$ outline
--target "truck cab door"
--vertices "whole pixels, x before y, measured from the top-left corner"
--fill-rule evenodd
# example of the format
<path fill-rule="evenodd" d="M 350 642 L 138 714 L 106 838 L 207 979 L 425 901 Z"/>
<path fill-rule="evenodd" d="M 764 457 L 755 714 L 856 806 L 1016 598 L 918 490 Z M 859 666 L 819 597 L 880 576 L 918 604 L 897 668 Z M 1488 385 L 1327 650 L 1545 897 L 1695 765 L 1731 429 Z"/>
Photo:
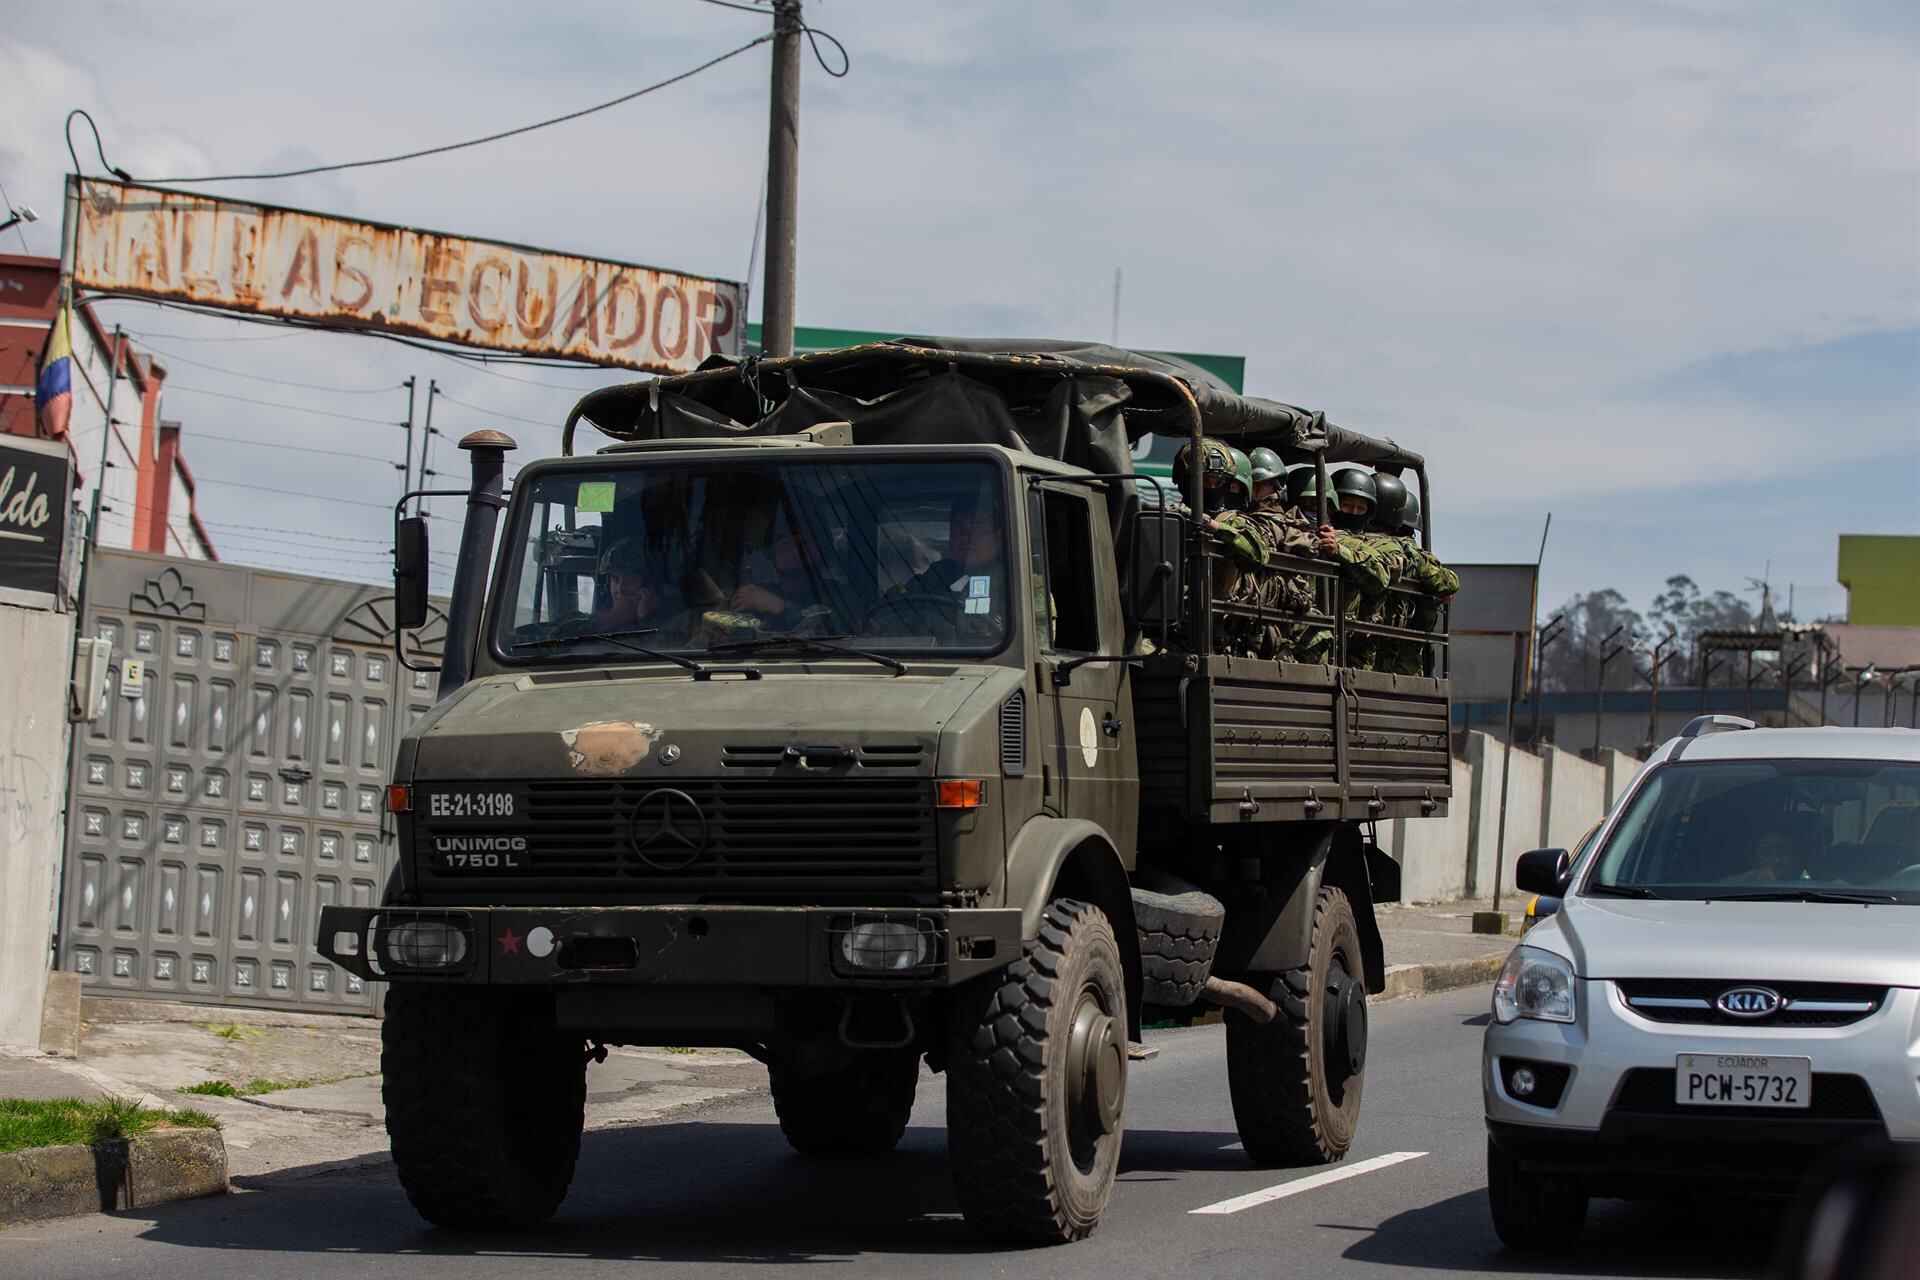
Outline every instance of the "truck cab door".
<path fill-rule="evenodd" d="M 1118 654 L 1124 642 L 1115 556 L 1105 505 L 1098 492 L 1084 485 L 1034 483 L 1029 498 L 1032 562 L 1030 575 L 1041 730 L 1054 803 L 1061 815 L 1091 820 L 1107 831 L 1124 859 L 1132 861 L 1138 823 L 1138 760 L 1131 720 L 1130 668 L 1123 662 L 1091 662 L 1073 668 L 1064 687 L 1054 680 L 1064 662 L 1090 654 Z"/>

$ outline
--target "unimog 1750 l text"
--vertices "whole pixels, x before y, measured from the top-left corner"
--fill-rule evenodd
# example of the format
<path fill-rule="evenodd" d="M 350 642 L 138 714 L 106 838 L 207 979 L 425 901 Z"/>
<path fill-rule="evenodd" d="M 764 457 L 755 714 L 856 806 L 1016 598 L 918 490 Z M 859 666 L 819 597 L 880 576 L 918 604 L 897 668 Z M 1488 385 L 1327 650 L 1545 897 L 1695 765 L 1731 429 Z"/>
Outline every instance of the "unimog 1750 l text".
<path fill-rule="evenodd" d="M 379 906 L 325 908 L 320 951 L 387 990 L 383 1070 L 392 1155 L 411 1203 L 432 1222 L 467 1227 L 545 1220 L 565 1197 L 581 1138 L 586 1063 L 606 1044 L 739 1046 L 766 1064 L 782 1132 L 802 1154 L 881 1155 L 903 1135 L 923 1063 L 943 1075 L 957 1201 L 971 1224 L 998 1240 L 1062 1243 L 1092 1231 L 1109 1201 L 1122 1139 L 1130 1049 L 1145 1025 L 1227 1007 L 1228 1089 L 1246 1154 L 1263 1165 L 1338 1161 L 1354 1138 L 1367 1063 L 1367 994 L 1382 989 L 1384 961 L 1372 903 L 1398 898 L 1398 870 L 1369 837 L 1372 820 L 1442 813 L 1450 798 L 1447 681 L 1347 666 L 1350 641 L 1443 647 L 1439 634 L 1351 622 L 1336 560 L 1277 556 L 1268 568 L 1316 583 L 1316 605 L 1278 620 L 1331 633 L 1329 664 L 1245 657 L 1220 639 L 1277 619 L 1212 591 L 1221 551 L 1188 512 L 1204 510 L 1198 467 L 1182 509 L 1133 477 L 1131 444 L 1147 433 L 1272 448 L 1301 463 L 1362 462 L 1427 489 L 1421 457 L 1282 404 L 1237 396 L 1190 365 L 1105 347 L 904 339 L 799 357 L 740 363 L 590 393 L 568 419 L 563 457 L 526 464 L 503 499 L 505 435 L 468 436 L 474 474 L 448 617 L 438 702 L 400 742 L 389 799 L 401 836 L 397 870 Z M 395 555 L 403 626 L 426 616 L 425 522 L 401 520 Z M 574 457 L 582 421 L 615 442 Z"/>

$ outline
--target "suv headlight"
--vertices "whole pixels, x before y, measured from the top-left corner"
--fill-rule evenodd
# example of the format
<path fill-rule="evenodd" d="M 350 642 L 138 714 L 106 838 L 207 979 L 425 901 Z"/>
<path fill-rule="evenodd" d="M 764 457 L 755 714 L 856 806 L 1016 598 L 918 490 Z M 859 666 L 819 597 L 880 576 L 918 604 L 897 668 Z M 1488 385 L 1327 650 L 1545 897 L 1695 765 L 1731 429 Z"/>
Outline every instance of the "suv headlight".
<path fill-rule="evenodd" d="M 1509 956 L 1495 984 L 1492 1002 L 1492 1015 L 1497 1022 L 1505 1024 L 1524 1018 L 1566 1023 L 1575 1022 L 1576 1006 L 1573 969 L 1568 961 L 1547 951 L 1520 945 Z"/>

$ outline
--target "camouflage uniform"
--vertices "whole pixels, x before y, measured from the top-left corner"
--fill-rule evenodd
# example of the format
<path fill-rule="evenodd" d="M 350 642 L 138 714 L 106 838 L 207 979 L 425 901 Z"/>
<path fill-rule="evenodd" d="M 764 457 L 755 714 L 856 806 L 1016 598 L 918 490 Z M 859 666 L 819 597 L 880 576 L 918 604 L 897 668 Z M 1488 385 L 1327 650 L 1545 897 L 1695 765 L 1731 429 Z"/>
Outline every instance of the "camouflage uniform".
<path fill-rule="evenodd" d="M 1407 557 L 1398 539 L 1387 535 L 1369 533 L 1339 533 L 1337 557 L 1345 568 L 1351 588 L 1346 595 L 1345 615 L 1351 621 L 1363 623 L 1386 623 L 1390 600 L 1389 589 L 1407 568 Z M 1348 666 L 1375 669 L 1373 637 L 1354 636 L 1349 643 Z"/>
<path fill-rule="evenodd" d="M 1459 575 L 1420 547 L 1410 535 L 1402 535 L 1397 539 L 1404 548 L 1406 567 L 1402 585 L 1416 589 L 1420 598 L 1394 597 L 1395 611 L 1400 617 L 1391 624 L 1409 629 L 1430 632 L 1438 625 L 1439 601 L 1456 593 L 1460 585 Z M 1389 640 L 1379 646 L 1383 660 L 1380 669 L 1403 675 L 1425 675 L 1429 668 L 1430 645 L 1425 641 Z"/>
<path fill-rule="evenodd" d="M 1301 513 L 1269 504 L 1242 517 L 1269 554 L 1317 556 L 1321 548 L 1311 522 Z M 1272 611 L 1301 615 L 1319 611 L 1312 579 L 1284 569 L 1267 567 L 1263 564 L 1251 573 L 1256 580 L 1247 602 Z M 1301 654 L 1310 627 L 1296 620 L 1278 620 L 1264 623 L 1253 622 L 1252 651 L 1255 655 L 1285 662 L 1308 661 Z"/>

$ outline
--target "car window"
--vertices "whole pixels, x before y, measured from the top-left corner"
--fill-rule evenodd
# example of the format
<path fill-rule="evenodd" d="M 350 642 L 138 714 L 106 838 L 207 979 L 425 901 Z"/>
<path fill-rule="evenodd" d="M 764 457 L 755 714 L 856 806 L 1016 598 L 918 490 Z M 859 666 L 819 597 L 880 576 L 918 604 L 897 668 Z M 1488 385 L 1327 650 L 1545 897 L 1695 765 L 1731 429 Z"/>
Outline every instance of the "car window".
<path fill-rule="evenodd" d="M 1698 898 L 1808 890 L 1861 893 L 1901 903 L 1920 903 L 1920 764 L 1876 761 L 1781 760 L 1673 763 L 1656 770 L 1638 791 L 1599 855 L 1585 887 L 1590 891 L 1647 891 L 1662 897 Z"/>

